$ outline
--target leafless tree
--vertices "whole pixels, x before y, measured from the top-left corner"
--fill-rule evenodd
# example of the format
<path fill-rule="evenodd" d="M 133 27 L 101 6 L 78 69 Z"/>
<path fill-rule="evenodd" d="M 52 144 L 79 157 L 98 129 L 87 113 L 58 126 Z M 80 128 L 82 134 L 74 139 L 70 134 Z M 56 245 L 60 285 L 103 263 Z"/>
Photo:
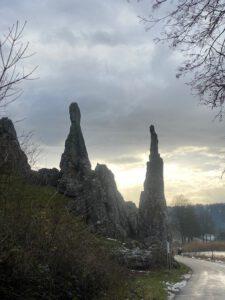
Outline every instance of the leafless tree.
<path fill-rule="evenodd" d="M 181 237 L 182 243 L 185 243 L 186 240 L 190 241 L 195 237 L 196 237 L 200 235 L 200 225 L 198 216 L 196 215 L 195 208 L 193 205 L 191 205 L 189 200 L 182 195 L 179 195 L 175 197 L 173 205 L 173 210 L 171 216 L 172 227 L 177 231 L 179 232 Z"/>
<path fill-rule="evenodd" d="M 193 78 L 187 82 L 191 87 L 194 93 L 198 95 L 203 103 L 213 108 L 218 107 L 220 108 L 219 116 L 221 117 L 223 113 L 223 105 L 225 101 L 225 0 L 149 0 L 151 4 L 151 15 L 140 18 L 145 24 L 147 29 L 151 29 L 156 26 L 162 31 L 156 38 L 157 42 L 167 41 L 171 47 L 180 50 L 184 55 L 184 61 L 178 71 L 177 77 L 191 73 Z"/>
<path fill-rule="evenodd" d="M 0 107 L 4 107 L 13 101 L 14 101 L 21 95 L 22 91 L 21 85 L 25 80 L 32 79 L 32 75 L 37 67 L 33 68 L 29 71 L 25 71 L 24 68 L 23 61 L 33 55 L 28 53 L 29 47 L 29 42 L 24 43 L 22 37 L 23 39 L 23 34 L 26 24 L 26 22 L 21 25 L 18 20 L 16 23 L 9 28 L 7 33 L 0 37 Z"/>
<path fill-rule="evenodd" d="M 29 165 L 33 168 L 36 168 L 38 160 L 42 151 L 40 144 L 36 143 L 34 139 L 34 132 L 32 131 L 25 133 L 24 131 L 19 137 L 19 139 L 21 148 L 27 156 Z"/>

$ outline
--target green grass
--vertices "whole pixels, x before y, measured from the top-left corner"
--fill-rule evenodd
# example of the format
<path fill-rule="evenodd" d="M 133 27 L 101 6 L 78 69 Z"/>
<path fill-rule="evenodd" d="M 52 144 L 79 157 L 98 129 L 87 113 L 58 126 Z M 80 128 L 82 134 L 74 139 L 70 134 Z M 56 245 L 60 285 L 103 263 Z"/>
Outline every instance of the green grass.
<path fill-rule="evenodd" d="M 143 299 L 146 300 L 163 300 L 167 299 L 167 293 L 165 287 L 165 282 L 175 283 L 181 281 L 183 275 L 189 272 L 189 268 L 183 265 L 180 265 L 180 268 L 169 270 L 161 270 L 143 273 L 138 273 L 131 275 L 129 283 L 129 295 L 128 299 L 137 300 Z"/>

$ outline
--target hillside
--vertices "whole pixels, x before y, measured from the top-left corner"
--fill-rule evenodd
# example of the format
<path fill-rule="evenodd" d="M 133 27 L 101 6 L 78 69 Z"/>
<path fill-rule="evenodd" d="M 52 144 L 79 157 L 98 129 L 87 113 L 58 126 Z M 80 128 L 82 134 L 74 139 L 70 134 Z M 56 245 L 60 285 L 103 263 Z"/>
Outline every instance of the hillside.
<path fill-rule="evenodd" d="M 119 265 L 113 254 L 122 244 L 116 240 L 106 239 L 90 232 L 88 227 L 81 219 L 70 214 L 67 209 L 68 198 L 58 194 L 54 188 L 28 184 L 18 177 L 8 176 L 0 176 L 0 224 L 1 228 L 0 237 L 0 298 L 5 300 L 20 299 L 28 300 L 33 299 L 100 299 L 104 300 L 116 299 L 120 300 L 129 299 L 139 299 L 144 296 L 144 299 L 166 299 L 165 281 L 175 282 L 179 281 L 182 275 L 187 272 L 187 268 L 182 267 L 174 270 L 154 270 L 146 272 L 132 272 Z"/>
<path fill-rule="evenodd" d="M 73 295 L 77 295 L 77 299 L 98 299 L 116 290 L 116 294 L 120 295 L 120 290 L 123 286 L 125 271 L 116 262 L 111 259 L 108 245 L 100 238 L 90 233 L 86 225 L 79 219 L 71 215 L 66 208 L 67 199 L 63 196 L 58 194 L 53 188 L 30 185 L 15 177 L 1 177 L 0 200 L 0 224 L 1 228 L 0 237 L 0 299 L 75 299 Z"/>

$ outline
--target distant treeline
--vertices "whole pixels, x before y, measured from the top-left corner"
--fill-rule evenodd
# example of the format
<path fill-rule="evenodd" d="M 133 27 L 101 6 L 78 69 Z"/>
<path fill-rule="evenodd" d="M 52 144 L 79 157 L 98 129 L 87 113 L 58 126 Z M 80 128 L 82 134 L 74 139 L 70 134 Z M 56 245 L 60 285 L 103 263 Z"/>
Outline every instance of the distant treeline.
<path fill-rule="evenodd" d="M 180 239 L 183 243 L 187 241 L 191 241 L 195 238 L 200 238 L 206 242 L 212 239 L 225 240 L 225 204 L 215 204 L 201 205 L 203 204 L 192 205 L 187 199 L 182 196 L 180 196 L 175 199 L 174 206 L 168 207 L 169 217 L 172 233 L 175 240 Z"/>

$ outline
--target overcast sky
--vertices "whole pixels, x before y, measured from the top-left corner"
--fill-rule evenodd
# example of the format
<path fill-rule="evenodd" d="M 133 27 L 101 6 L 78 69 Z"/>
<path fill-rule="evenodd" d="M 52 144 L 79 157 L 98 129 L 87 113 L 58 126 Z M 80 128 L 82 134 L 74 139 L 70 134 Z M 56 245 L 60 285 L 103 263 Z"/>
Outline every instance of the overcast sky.
<path fill-rule="evenodd" d="M 178 53 L 172 52 L 164 45 L 155 45 L 153 41 L 153 32 L 145 32 L 144 25 L 139 22 L 138 15 L 146 15 L 149 10 L 150 0 L 144 0 L 140 2 L 121 0 L 10 0 L 0 0 L 0 31 L 1 35 L 15 20 L 28 21 L 23 40 L 30 40 L 30 50 L 37 52 L 26 64 L 27 69 L 31 66 L 40 65 L 36 75 L 39 79 L 25 84 L 23 96 L 7 109 L 6 113 L 15 121 L 25 119 L 15 124 L 18 132 L 34 130 L 37 141 L 43 150 L 39 160 L 39 167 L 58 167 L 65 140 L 69 129 L 68 107 L 70 102 L 75 101 L 79 104 L 82 115 L 82 127 L 90 159 L 94 168 L 97 162 L 106 164 L 114 172 L 118 186 L 125 199 L 138 203 L 145 176 L 150 144 L 149 125 L 154 124 L 159 137 L 159 146 L 161 155 L 164 160 L 166 197 L 169 204 L 176 195 L 182 194 L 197 203 L 225 202 L 225 180 L 219 179 L 225 163 L 225 141 L 224 122 L 213 121 L 216 112 L 199 104 L 183 81 L 175 78 L 176 70 L 182 58 Z"/>

